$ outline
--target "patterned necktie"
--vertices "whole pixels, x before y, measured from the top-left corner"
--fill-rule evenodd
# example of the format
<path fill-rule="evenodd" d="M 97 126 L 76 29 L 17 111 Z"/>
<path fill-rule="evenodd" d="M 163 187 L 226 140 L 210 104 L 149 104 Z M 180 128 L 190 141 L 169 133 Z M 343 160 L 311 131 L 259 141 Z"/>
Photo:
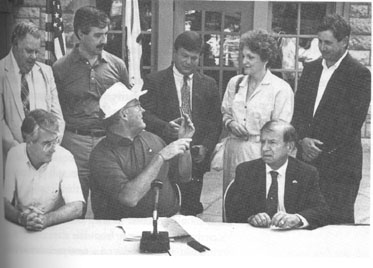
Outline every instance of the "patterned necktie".
<path fill-rule="evenodd" d="M 278 204 L 278 183 L 277 179 L 278 175 L 278 172 L 274 171 L 270 171 L 271 177 L 272 177 L 272 181 L 268 194 L 266 202 L 266 213 L 272 218 L 274 214 L 278 213 L 277 212 Z"/>
<path fill-rule="evenodd" d="M 21 100 L 22 102 L 25 115 L 26 116 L 30 111 L 29 94 L 29 90 L 26 78 L 25 79 L 25 74 L 22 73 L 21 78 Z"/>
<path fill-rule="evenodd" d="M 189 77 L 190 76 L 184 75 L 184 81 L 183 85 L 181 89 L 181 102 L 182 102 L 181 106 L 184 112 L 189 115 L 190 119 L 191 118 L 191 114 L 190 99 L 190 88 L 188 83 Z"/>

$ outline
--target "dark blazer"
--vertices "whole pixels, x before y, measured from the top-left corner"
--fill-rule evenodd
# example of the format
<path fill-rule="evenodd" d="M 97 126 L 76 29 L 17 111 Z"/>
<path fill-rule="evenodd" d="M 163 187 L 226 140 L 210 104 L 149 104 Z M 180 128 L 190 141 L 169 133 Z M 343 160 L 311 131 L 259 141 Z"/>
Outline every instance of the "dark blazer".
<path fill-rule="evenodd" d="M 209 158 L 217 143 L 221 132 L 222 117 L 220 109 L 221 103 L 218 89 L 214 79 L 195 71 L 193 76 L 192 95 L 192 120 L 195 127 L 195 133 L 192 141 L 192 145 L 204 145 L 208 150 L 208 154 L 205 160 L 200 164 L 193 163 L 193 168 L 194 174 L 198 173 L 202 174 L 209 169 Z M 143 90 L 148 90 L 148 93 L 144 95 L 140 98 L 141 105 L 145 110 L 143 117 L 147 130 L 154 133 L 159 136 L 168 144 L 173 141 L 163 135 L 163 130 L 165 126 L 170 121 L 180 117 L 179 104 L 173 72 L 172 65 L 168 68 L 161 71 L 149 74 L 144 80 Z"/>
<path fill-rule="evenodd" d="M 309 229 L 313 229 L 327 224 L 329 210 L 324 198 L 320 191 L 318 183 L 319 176 L 317 171 L 314 167 L 296 159 L 289 157 L 286 173 L 284 200 L 284 205 L 287 213 L 292 214 L 296 213 L 303 216 L 310 224 Z M 235 179 L 226 197 L 225 204 L 227 222 L 247 223 L 248 217 L 265 211 L 266 203 L 266 170 L 264 161 L 261 158 L 256 160 L 245 162 L 237 166 Z"/>
<path fill-rule="evenodd" d="M 347 54 L 333 74 L 328 83 L 315 115 L 313 117 L 313 110 L 317 93 L 319 81 L 322 71 L 322 58 L 305 65 L 295 97 L 295 105 L 292 123 L 296 129 L 300 138 L 308 137 L 317 139 L 325 143 L 321 147 L 323 153 L 315 160 L 311 164 L 317 167 L 320 174 L 321 179 L 331 180 L 346 184 L 358 184 L 362 176 L 362 160 L 361 129 L 368 111 L 371 95 L 371 75 L 369 70 Z M 298 156 L 301 156 L 302 151 L 299 145 Z"/>

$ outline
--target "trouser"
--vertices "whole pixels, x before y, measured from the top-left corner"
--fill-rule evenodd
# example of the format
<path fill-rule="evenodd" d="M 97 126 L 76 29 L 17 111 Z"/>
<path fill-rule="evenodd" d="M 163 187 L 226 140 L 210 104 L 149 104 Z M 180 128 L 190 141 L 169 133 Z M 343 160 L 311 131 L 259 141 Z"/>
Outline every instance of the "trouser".
<path fill-rule="evenodd" d="M 354 206 L 358 192 L 359 188 L 359 182 L 353 184 L 339 183 L 333 181 L 329 181 L 320 179 L 320 189 L 325 198 L 328 205 L 330 209 L 330 224 L 354 223 Z"/>
<path fill-rule="evenodd" d="M 203 212 L 203 207 L 201 202 L 200 201 L 203 183 L 203 176 L 199 176 L 201 177 L 194 177 L 190 182 L 186 183 L 181 183 L 179 184 L 181 193 L 181 208 L 180 213 L 186 215 L 195 215 Z"/>
<path fill-rule="evenodd" d="M 81 135 L 76 134 L 66 130 L 62 141 L 61 145 L 72 153 L 76 162 L 78 170 L 78 174 L 80 182 L 83 195 L 86 202 L 83 208 L 83 212 L 81 218 L 84 219 L 87 211 L 89 191 L 89 160 L 90 154 L 93 149 L 103 137 L 97 137 Z"/>

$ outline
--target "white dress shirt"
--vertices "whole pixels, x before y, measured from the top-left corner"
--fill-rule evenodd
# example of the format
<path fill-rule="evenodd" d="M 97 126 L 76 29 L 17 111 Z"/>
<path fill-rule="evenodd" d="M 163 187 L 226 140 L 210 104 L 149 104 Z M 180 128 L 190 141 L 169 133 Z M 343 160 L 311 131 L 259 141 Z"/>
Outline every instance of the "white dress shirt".
<path fill-rule="evenodd" d="M 15 203 L 18 209 L 22 211 L 32 206 L 37 208 L 45 213 L 55 210 L 65 204 L 77 201 L 85 202 L 83 197 L 79 180 L 77 167 L 72 154 L 64 148 L 58 145 L 56 146 L 56 150 L 52 157 L 51 162 L 44 164 L 36 170 L 27 156 L 26 147 L 26 143 L 23 143 L 11 148 L 8 154 L 5 171 L 4 190 L 4 198 L 10 202 L 15 198 Z"/>
<path fill-rule="evenodd" d="M 173 71 L 175 82 L 177 93 L 178 98 L 179 102 L 179 107 L 181 107 L 182 100 L 181 99 L 181 90 L 184 83 L 184 75 L 180 73 L 174 65 L 173 67 Z M 192 94 L 193 74 L 192 74 L 190 75 L 189 76 L 188 83 L 190 90 L 190 106 L 192 112 Z"/>
<path fill-rule="evenodd" d="M 276 170 L 274 170 L 266 164 L 265 163 L 266 169 L 266 196 L 267 198 L 270 187 L 272 183 L 272 178 L 270 172 L 272 171 L 276 171 L 278 174 L 277 181 L 278 179 L 278 207 L 277 211 L 286 213 L 286 209 L 284 203 L 285 184 L 286 178 L 286 172 L 288 164 L 288 160 L 286 160 L 286 161 L 280 168 Z M 296 215 L 302 220 L 303 224 L 303 225 L 298 228 L 304 228 L 308 226 L 309 224 L 307 220 L 302 216 L 298 214 L 294 214 Z"/>
<path fill-rule="evenodd" d="M 318 90 L 315 103 L 313 114 L 314 115 L 319 105 L 325 91 L 327 85 L 331 77 L 335 71 L 339 66 L 341 62 L 345 57 L 347 54 L 347 49 L 346 51 L 340 59 L 333 65 L 328 68 L 325 59 L 322 60 L 322 62 L 323 70 L 321 75 L 318 87 Z"/>

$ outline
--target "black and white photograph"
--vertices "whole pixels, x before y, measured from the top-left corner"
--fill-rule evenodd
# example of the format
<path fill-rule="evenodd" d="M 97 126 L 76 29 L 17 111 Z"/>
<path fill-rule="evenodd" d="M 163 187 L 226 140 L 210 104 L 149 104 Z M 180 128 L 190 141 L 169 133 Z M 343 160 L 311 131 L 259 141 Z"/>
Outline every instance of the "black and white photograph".
<path fill-rule="evenodd" d="M 370 226 L 371 198 L 371 56 L 372 1 L 339 1 L 158 0 L 0 0 L 0 179 L 0 264 L 5 268 L 77 267 L 154 266 L 216 266 L 241 265 L 326 267 L 372 265 L 372 243 Z"/>

